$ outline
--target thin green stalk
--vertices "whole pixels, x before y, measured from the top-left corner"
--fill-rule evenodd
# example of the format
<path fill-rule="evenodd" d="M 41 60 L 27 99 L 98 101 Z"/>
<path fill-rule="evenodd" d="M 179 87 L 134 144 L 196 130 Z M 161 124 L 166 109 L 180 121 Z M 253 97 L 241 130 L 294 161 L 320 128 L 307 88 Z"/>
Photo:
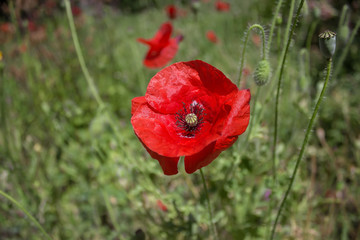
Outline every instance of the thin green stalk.
<path fill-rule="evenodd" d="M 266 55 L 266 47 L 265 32 L 262 26 L 258 24 L 252 24 L 254 25 L 250 26 L 248 30 L 245 34 L 245 40 L 242 53 L 241 56 L 240 67 L 238 79 L 237 84 L 239 87 L 240 85 L 242 75 L 243 67 L 245 59 L 245 53 L 247 46 L 248 39 L 249 37 L 249 33 L 252 29 L 257 28 L 261 31 L 262 35 L 262 45 L 263 43 L 262 52 L 262 59 L 265 59 Z"/>
<path fill-rule="evenodd" d="M 359 18 L 352 32 L 348 42 L 347 43 L 345 48 L 342 52 L 339 58 L 336 63 L 336 66 L 334 72 L 334 77 L 335 79 L 338 74 L 348 53 L 351 45 L 360 26 L 360 18 Z"/>
<path fill-rule="evenodd" d="M 207 186 L 205 180 L 204 175 L 202 171 L 202 169 L 200 169 L 200 172 L 202 180 L 205 193 L 205 196 L 207 201 L 208 209 L 210 220 L 211 221 L 210 228 L 212 229 L 214 237 L 214 239 L 219 240 L 218 233 L 217 235 L 217 230 L 214 222 L 213 219 L 212 211 L 209 197 L 208 192 Z"/>
<path fill-rule="evenodd" d="M 6 90 L 4 89 L 7 89 L 5 82 L 4 75 L 4 63 L 2 59 L 0 59 L 0 91 L 0 107 L 1 105 L 0 112 L 0 116 L 1 116 L 0 120 L 2 132 L 3 143 L 5 147 L 5 153 L 10 154 L 9 140 L 8 137 L 9 132 L 7 127 L 6 110 L 7 112 L 6 95 Z M 0 50 L 1 58 L 3 58 L 2 53 Z"/>
<path fill-rule="evenodd" d="M 248 143 L 253 127 L 254 123 L 254 119 L 256 115 L 256 111 L 257 101 L 260 94 L 261 88 L 263 87 L 259 86 L 256 93 L 253 101 L 253 105 L 252 109 L 253 115 L 250 120 L 249 127 L 249 129 L 247 133 L 247 136 L 244 143 L 243 144 L 243 148 L 246 149 Z"/>
<path fill-rule="evenodd" d="M 79 41 L 77 35 L 74 22 L 73 15 L 72 15 L 70 2 L 69 0 L 65 0 L 65 3 L 67 15 L 69 22 L 71 32 L 73 39 L 73 41 L 76 51 L 79 62 L 84 75 L 92 94 L 99 106 L 100 111 L 105 111 L 104 115 L 105 114 L 109 114 L 110 118 L 110 125 L 113 130 L 113 132 L 118 142 L 119 147 L 123 150 L 122 138 L 121 137 L 118 130 L 117 125 L 110 114 L 99 94 L 92 77 L 91 76 L 86 65 L 82 52 Z M 127 154 L 127 151 L 123 151 L 123 153 Z"/>
<path fill-rule="evenodd" d="M 91 92 L 93 96 L 101 108 L 105 105 L 104 104 L 100 96 L 93 80 L 86 66 L 84 58 L 81 49 L 77 34 L 75 27 L 73 16 L 71 10 L 70 0 L 65 0 L 65 4 L 67 16 L 69 21 L 69 24 L 71 32 L 73 39 L 73 41 L 80 65 Z"/>
<path fill-rule="evenodd" d="M 0 195 L 1 195 L 7 199 L 14 204 L 24 212 L 30 220 L 31 221 L 35 224 L 38 228 L 46 237 L 46 238 L 51 240 L 52 239 L 46 232 L 42 227 L 38 221 L 23 207 L 13 198 L 4 192 L 0 190 Z"/>
<path fill-rule="evenodd" d="M 275 107 L 275 119 L 274 128 L 273 149 L 272 154 L 273 174 L 273 178 L 275 183 L 276 181 L 276 173 L 275 169 L 276 161 L 275 163 L 276 157 L 277 139 L 277 135 L 278 129 L 277 131 L 278 125 L 278 113 L 280 96 L 280 92 L 282 80 L 282 77 L 284 70 L 285 63 L 288 51 L 295 28 L 299 19 L 301 10 L 305 0 L 301 0 L 295 16 L 295 18 L 291 26 L 290 33 L 287 39 L 287 43 L 283 56 L 280 71 L 277 88 Z"/>
<path fill-rule="evenodd" d="M 344 22 L 347 22 L 347 13 L 349 9 L 348 5 L 344 5 L 342 9 L 339 22 L 338 27 L 338 29 L 341 29 L 339 28 L 347 23 Z"/>
<path fill-rule="evenodd" d="M 267 52 L 270 51 L 273 35 L 274 29 L 275 29 L 276 21 L 278 15 L 282 4 L 283 0 L 278 0 L 278 2 L 276 8 L 275 13 L 273 17 L 271 26 L 269 36 L 268 42 L 267 46 L 268 46 Z"/>
<path fill-rule="evenodd" d="M 295 177 L 301 160 L 305 151 L 305 149 L 309 140 L 310 134 L 315 120 L 326 89 L 328 82 L 330 78 L 332 65 L 332 59 L 330 58 L 328 62 L 327 71 L 324 85 L 321 92 L 317 102 L 311 118 L 308 125 L 306 132 L 299 155 L 298 156 L 294 170 L 290 180 L 290 183 L 288 187 L 284 197 L 281 203 L 274 223 L 273 226 L 270 239 L 272 240 L 274 239 L 275 231 L 278 221 L 286 201 L 290 192 L 292 188 Z"/>

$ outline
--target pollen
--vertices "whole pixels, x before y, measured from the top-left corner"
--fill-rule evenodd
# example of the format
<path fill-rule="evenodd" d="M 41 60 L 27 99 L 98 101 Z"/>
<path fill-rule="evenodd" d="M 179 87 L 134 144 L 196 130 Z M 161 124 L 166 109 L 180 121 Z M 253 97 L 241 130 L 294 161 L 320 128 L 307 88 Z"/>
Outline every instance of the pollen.
<path fill-rule="evenodd" d="M 187 124 L 191 127 L 193 127 L 197 125 L 198 123 L 198 119 L 196 115 L 197 114 L 191 113 L 190 113 L 186 115 L 185 120 Z"/>

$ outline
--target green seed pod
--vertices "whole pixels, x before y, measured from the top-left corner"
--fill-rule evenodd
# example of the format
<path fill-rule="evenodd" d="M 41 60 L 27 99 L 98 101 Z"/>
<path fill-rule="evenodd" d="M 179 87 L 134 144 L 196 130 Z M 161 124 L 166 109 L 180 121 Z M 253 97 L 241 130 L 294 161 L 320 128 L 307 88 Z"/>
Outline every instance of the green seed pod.
<path fill-rule="evenodd" d="M 336 33 L 326 30 L 326 31 L 320 34 L 319 37 L 319 42 L 320 50 L 324 57 L 329 58 L 331 58 L 333 55 L 335 51 L 336 47 Z"/>
<path fill-rule="evenodd" d="M 255 83 L 259 86 L 261 86 L 265 84 L 269 81 L 271 74 L 271 67 L 268 60 L 264 59 L 259 62 L 256 68 L 254 73 L 254 77 Z"/>

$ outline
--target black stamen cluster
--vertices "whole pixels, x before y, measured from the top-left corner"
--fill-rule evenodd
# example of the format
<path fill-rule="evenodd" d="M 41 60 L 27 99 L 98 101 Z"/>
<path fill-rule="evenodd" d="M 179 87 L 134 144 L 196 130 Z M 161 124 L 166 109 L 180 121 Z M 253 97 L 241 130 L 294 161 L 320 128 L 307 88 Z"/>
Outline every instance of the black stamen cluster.
<path fill-rule="evenodd" d="M 190 138 L 195 136 L 195 135 L 200 129 L 203 123 L 204 119 L 204 107 L 195 101 L 191 103 L 187 108 L 184 102 L 183 105 L 183 109 L 179 110 L 176 114 L 175 118 L 176 120 L 176 124 L 181 130 L 180 134 L 185 137 L 189 137 Z M 186 116 L 191 113 L 195 114 L 197 117 L 197 121 L 198 121 L 196 125 L 190 125 L 190 124 L 186 122 Z"/>

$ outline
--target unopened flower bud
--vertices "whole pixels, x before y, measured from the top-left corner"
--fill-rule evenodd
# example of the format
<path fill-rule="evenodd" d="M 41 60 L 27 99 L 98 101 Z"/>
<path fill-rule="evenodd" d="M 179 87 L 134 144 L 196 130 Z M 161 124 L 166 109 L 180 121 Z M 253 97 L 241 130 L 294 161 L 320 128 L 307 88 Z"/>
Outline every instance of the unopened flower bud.
<path fill-rule="evenodd" d="M 255 83 L 259 86 L 261 86 L 267 83 L 270 78 L 271 74 L 271 67 L 269 63 L 269 61 L 264 59 L 259 62 L 256 68 L 254 73 L 254 77 Z"/>
<path fill-rule="evenodd" d="M 320 34 L 319 37 L 319 42 L 320 50 L 324 57 L 329 58 L 331 58 L 333 55 L 335 51 L 336 47 L 336 33 L 326 30 L 326 31 Z"/>

